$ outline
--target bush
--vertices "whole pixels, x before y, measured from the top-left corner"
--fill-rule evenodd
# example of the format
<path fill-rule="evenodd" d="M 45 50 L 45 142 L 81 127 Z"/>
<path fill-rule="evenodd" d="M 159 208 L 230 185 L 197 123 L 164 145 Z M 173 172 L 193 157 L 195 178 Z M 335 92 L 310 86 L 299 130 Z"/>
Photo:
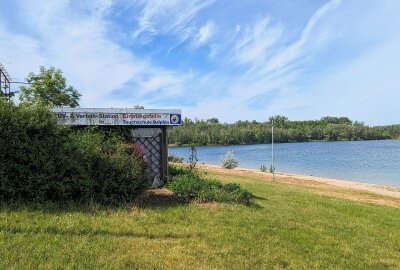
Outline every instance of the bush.
<path fill-rule="evenodd" d="M 169 188 L 173 191 L 175 195 L 179 197 L 185 201 L 188 202 L 197 198 L 199 193 L 200 192 L 202 188 L 202 183 L 203 185 L 201 178 L 195 175 L 191 174 L 182 174 L 184 175 L 179 175 L 173 178 L 173 181 L 169 184 Z"/>
<path fill-rule="evenodd" d="M 274 168 L 271 164 L 269 168 L 269 173 L 273 173 L 275 169 L 275 166 Z"/>
<path fill-rule="evenodd" d="M 36 107 L 24 105 L 16 106 L 0 100 L 0 201 L 43 202 L 49 201 L 58 202 L 74 201 L 79 202 L 88 202 L 92 201 L 107 204 L 123 203 L 132 199 L 134 195 L 140 192 L 147 186 L 149 181 L 145 176 L 140 160 L 133 154 L 133 150 L 116 137 L 108 139 L 104 136 L 91 130 L 73 132 L 71 129 L 57 125 L 52 113 L 44 107 Z"/>
<path fill-rule="evenodd" d="M 216 180 L 205 179 L 195 174 L 182 174 L 174 177 L 172 182 L 168 186 L 175 195 L 187 202 L 193 201 L 202 202 L 216 202 L 239 203 L 249 205 L 252 194 L 246 190 L 241 188 L 239 184 L 224 184 Z"/>
<path fill-rule="evenodd" d="M 170 178 L 180 175 L 184 175 L 189 174 L 191 173 L 187 166 L 178 166 L 172 165 L 170 164 L 168 168 L 169 173 L 169 177 L 172 177 Z"/>
<path fill-rule="evenodd" d="M 58 190 L 57 179 L 61 178 L 65 181 L 72 182 L 70 174 L 81 172 L 80 165 L 75 162 L 75 157 L 68 158 L 62 154 L 64 147 L 67 152 L 72 150 L 65 145 L 68 137 L 64 129 L 58 128 L 52 119 L 52 115 L 44 108 L 23 106 L 17 107 L 8 103 L 2 102 L 0 105 L 0 173 L 1 177 L 0 182 L 0 201 L 13 199 L 20 200 L 39 200 L 40 198 L 58 196 L 54 189 Z M 68 193 L 71 191 L 64 188 L 64 193 Z"/>
<path fill-rule="evenodd" d="M 182 157 L 180 157 L 175 155 L 171 155 L 169 156 L 168 157 L 168 161 L 176 163 L 183 163 L 184 158 Z"/>
<path fill-rule="evenodd" d="M 77 146 L 83 158 L 83 163 L 90 179 L 92 179 L 92 184 L 90 194 L 90 199 L 99 202 L 107 204 L 116 204 L 130 201 L 137 195 L 150 185 L 149 180 L 145 175 L 144 168 L 143 153 L 137 145 L 130 144 L 126 144 L 116 137 L 107 138 L 104 135 L 87 130 L 82 132 L 71 134 L 73 141 Z"/>
<path fill-rule="evenodd" d="M 263 172 L 267 172 L 267 167 L 266 166 L 262 164 L 260 167 L 260 171 Z"/>
<path fill-rule="evenodd" d="M 237 167 L 238 166 L 238 162 L 233 153 L 234 152 L 228 151 L 230 152 L 227 152 L 226 156 L 221 159 L 222 165 L 224 168 L 228 169 L 232 169 Z"/>

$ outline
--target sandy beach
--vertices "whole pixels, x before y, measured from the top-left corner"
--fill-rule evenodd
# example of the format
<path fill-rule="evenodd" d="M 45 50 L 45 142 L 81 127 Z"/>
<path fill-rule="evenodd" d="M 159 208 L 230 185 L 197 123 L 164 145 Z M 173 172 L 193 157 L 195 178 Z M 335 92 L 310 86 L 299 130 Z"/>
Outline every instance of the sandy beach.
<path fill-rule="evenodd" d="M 278 172 L 274 175 L 277 182 L 287 184 L 300 186 L 308 188 L 316 193 L 331 196 L 344 198 L 352 200 L 367 202 L 400 207 L 400 188 L 396 187 L 351 181 L 326 178 Z M 218 165 L 202 164 L 198 164 L 199 168 L 205 171 L 212 171 L 224 173 L 228 175 L 231 174 L 246 176 L 252 176 L 249 181 L 254 181 L 254 179 L 258 179 L 262 181 L 272 181 L 272 174 L 263 172 L 257 170 L 245 168 L 225 169 Z"/>

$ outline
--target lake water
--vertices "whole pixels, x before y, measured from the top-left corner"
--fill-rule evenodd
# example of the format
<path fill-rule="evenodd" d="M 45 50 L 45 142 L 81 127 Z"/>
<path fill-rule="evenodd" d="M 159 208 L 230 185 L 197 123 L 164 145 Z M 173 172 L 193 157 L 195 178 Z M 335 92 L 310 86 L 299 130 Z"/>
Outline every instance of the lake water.
<path fill-rule="evenodd" d="M 285 172 L 306 175 L 348 180 L 395 186 L 400 187 L 400 140 L 384 140 L 380 141 L 362 141 L 340 142 L 318 142 L 296 143 L 275 144 L 275 167 L 277 172 Z M 220 165 L 221 156 L 223 156 L 229 151 L 233 151 L 239 163 L 239 167 L 259 169 L 261 164 L 265 165 L 269 168 L 271 161 L 271 144 L 260 144 L 258 145 L 203 146 L 197 147 L 199 163 Z M 189 155 L 189 147 L 169 147 L 169 154 L 185 157 L 185 161 Z"/>

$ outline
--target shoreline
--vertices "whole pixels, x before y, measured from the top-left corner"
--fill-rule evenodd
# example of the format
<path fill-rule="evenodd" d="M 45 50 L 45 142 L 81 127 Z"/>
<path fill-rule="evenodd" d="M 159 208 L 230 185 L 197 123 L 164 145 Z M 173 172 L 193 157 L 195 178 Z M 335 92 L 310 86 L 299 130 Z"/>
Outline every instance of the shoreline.
<path fill-rule="evenodd" d="M 345 180 L 312 176 L 281 172 L 276 172 L 275 175 L 276 181 L 280 180 L 286 183 L 302 184 L 311 185 L 315 183 L 325 185 L 330 187 L 348 190 L 358 191 L 372 193 L 384 196 L 393 198 L 400 199 L 400 187 L 396 187 L 387 185 L 375 184 Z M 240 174 L 244 175 L 249 173 L 253 174 L 267 178 L 267 180 L 272 181 L 272 174 L 268 172 L 262 172 L 258 170 L 246 168 L 238 167 L 234 169 L 226 169 L 221 167 L 221 166 L 209 164 L 198 164 L 198 167 L 202 169 L 210 169 L 214 171 L 222 172 L 227 173 Z"/>
<path fill-rule="evenodd" d="M 274 144 L 287 144 L 308 143 L 312 143 L 325 142 L 329 143 L 336 142 L 353 142 L 374 141 L 399 141 L 400 139 L 400 138 L 390 138 L 386 139 L 381 139 L 361 140 L 337 140 L 333 141 L 325 140 L 315 140 L 307 141 L 287 142 L 274 142 Z M 213 144 L 199 145 L 195 145 L 195 147 L 217 146 L 221 146 L 250 145 L 271 145 L 271 143 L 245 143 L 241 144 Z M 169 144 L 168 147 L 173 147 L 171 148 L 180 147 L 189 147 L 193 145 L 191 144 L 185 144 L 181 145 L 173 144 Z"/>

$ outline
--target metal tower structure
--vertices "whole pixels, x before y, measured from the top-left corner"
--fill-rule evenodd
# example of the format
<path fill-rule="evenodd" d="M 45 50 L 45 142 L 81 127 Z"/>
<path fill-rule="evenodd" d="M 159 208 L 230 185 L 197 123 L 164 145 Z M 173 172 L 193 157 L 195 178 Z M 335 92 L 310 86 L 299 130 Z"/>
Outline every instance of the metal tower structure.
<path fill-rule="evenodd" d="M 0 96 L 6 96 L 10 99 L 12 94 L 11 89 L 11 84 L 12 80 L 6 69 L 2 63 L 0 61 Z"/>

